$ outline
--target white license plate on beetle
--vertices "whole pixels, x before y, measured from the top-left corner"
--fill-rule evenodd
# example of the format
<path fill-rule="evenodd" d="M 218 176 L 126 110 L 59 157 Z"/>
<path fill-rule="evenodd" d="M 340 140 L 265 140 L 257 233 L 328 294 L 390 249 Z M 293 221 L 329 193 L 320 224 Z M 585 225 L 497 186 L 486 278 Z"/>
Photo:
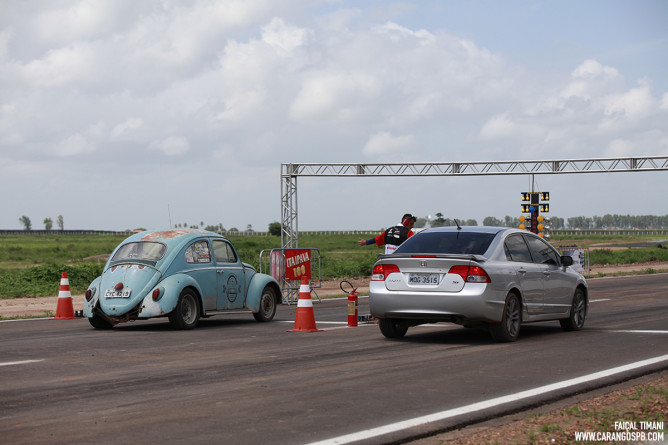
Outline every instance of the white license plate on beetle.
<path fill-rule="evenodd" d="M 107 289 L 104 295 L 105 298 L 129 298 L 131 293 L 131 289 L 127 288 L 118 291 L 114 289 Z"/>
<path fill-rule="evenodd" d="M 439 284 L 440 274 L 415 273 L 410 273 L 408 279 L 408 284 L 431 284 L 435 285 Z"/>

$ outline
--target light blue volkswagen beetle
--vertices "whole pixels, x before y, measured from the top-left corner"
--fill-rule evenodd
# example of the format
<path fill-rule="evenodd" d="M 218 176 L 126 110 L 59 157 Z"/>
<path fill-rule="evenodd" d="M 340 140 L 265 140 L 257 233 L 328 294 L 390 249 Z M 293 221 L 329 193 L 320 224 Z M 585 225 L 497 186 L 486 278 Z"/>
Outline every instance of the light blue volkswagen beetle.
<path fill-rule="evenodd" d="M 219 314 L 229 311 L 248 311 L 259 321 L 271 321 L 282 298 L 280 286 L 272 276 L 259 273 L 251 266 L 242 262 L 231 242 L 222 236 L 207 230 L 176 230 L 143 232 L 135 234 L 126 239 L 113 251 L 104 267 L 102 275 L 93 281 L 86 292 L 83 312 L 93 327 L 100 329 L 108 329 L 121 322 L 167 316 L 172 326 L 177 329 L 193 329 L 201 318 Z"/>

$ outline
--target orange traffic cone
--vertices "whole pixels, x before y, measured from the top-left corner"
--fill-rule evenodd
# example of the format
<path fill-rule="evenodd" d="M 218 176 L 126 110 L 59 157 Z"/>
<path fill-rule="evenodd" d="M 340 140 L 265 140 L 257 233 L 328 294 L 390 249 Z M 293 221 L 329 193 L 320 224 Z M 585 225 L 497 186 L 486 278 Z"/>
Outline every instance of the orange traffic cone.
<path fill-rule="evenodd" d="M 59 320 L 66 319 L 74 319 L 75 317 L 73 307 L 73 302 L 70 290 L 69 282 L 68 277 L 66 272 L 63 272 L 61 278 L 60 286 L 55 319 Z"/>
<path fill-rule="evenodd" d="M 308 278 L 302 277 L 300 286 L 300 290 L 294 325 L 293 329 L 286 332 L 317 332 L 319 331 L 316 326 L 311 295 L 311 291 Z"/>

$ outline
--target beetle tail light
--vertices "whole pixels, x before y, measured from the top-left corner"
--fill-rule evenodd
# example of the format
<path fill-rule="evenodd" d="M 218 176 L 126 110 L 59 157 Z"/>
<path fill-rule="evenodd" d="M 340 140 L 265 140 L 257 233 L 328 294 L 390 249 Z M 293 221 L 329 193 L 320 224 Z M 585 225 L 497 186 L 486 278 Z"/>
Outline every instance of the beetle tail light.
<path fill-rule="evenodd" d="M 161 299 L 164 293 L 164 289 L 163 287 L 159 287 L 159 288 L 154 289 L 152 293 L 152 299 L 155 301 L 157 301 Z"/>
<path fill-rule="evenodd" d="M 120 282 L 115 285 L 114 289 L 118 291 L 122 290 L 124 287 L 123 283 L 121 282 Z"/>
<path fill-rule="evenodd" d="M 449 271 L 449 273 L 456 274 L 460 275 L 465 282 L 474 283 L 490 283 L 491 281 L 490 277 L 482 267 L 476 266 L 459 265 L 457 266 L 452 266 Z"/>
<path fill-rule="evenodd" d="M 94 288 L 92 289 L 88 289 L 85 294 L 85 299 L 90 302 L 92 299 L 95 293 L 95 289 Z"/>
<path fill-rule="evenodd" d="M 383 281 L 387 278 L 389 274 L 397 272 L 401 272 L 400 271 L 399 267 L 393 264 L 379 264 L 374 267 L 371 278 L 372 281 Z"/>

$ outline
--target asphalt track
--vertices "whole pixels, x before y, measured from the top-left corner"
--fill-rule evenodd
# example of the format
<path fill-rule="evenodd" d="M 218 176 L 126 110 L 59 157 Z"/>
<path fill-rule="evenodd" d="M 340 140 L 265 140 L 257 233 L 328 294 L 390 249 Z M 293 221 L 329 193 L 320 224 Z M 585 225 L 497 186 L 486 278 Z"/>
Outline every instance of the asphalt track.
<path fill-rule="evenodd" d="M 314 304 L 317 327 L 323 331 L 314 333 L 291 333 L 296 306 L 281 306 L 274 323 L 256 323 L 249 313 L 206 319 L 193 331 L 172 331 L 165 319 L 122 324 L 109 331 L 94 330 L 86 320 L 32 320 L 0 323 L 0 437 L 3 443 L 22 444 L 91 443 L 243 443 L 247 444 L 366 443 L 397 443 L 547 403 L 668 368 L 668 274 L 590 280 L 590 312 L 582 332 L 562 332 L 557 321 L 523 326 L 517 343 L 494 344 L 486 331 L 444 324 L 413 327 L 402 341 L 385 340 L 375 324 L 348 328 L 345 299 Z M 360 314 L 367 313 L 366 299 L 360 299 Z"/>

